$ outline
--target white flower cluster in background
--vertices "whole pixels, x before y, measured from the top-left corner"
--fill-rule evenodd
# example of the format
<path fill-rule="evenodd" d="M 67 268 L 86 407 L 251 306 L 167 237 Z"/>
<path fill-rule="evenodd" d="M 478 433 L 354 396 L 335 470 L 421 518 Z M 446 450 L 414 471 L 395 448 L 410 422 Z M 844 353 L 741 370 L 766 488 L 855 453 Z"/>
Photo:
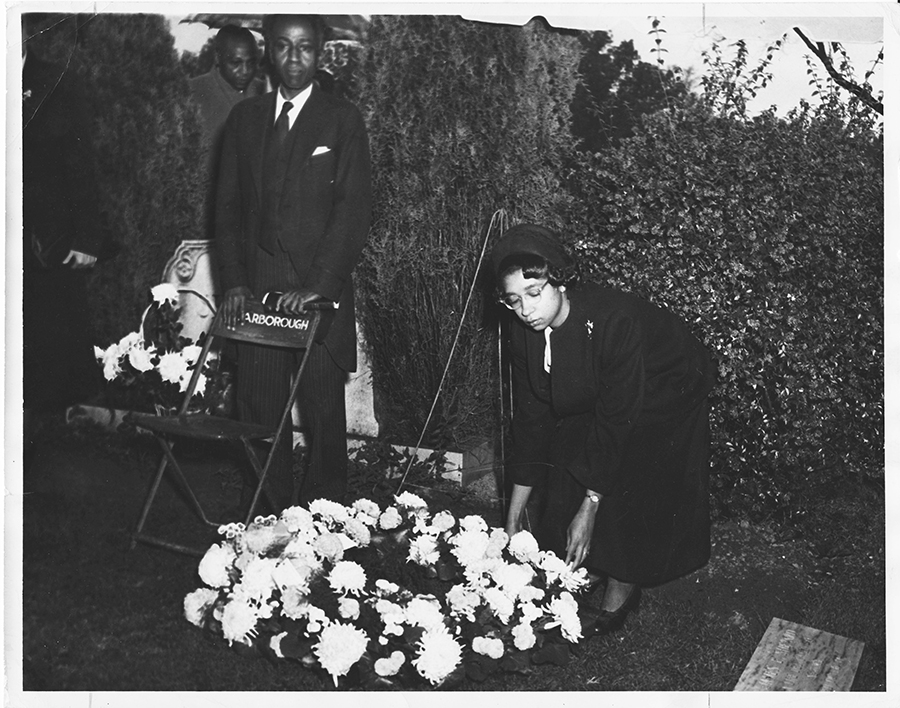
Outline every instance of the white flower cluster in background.
<path fill-rule="evenodd" d="M 102 368 L 105 380 L 110 382 L 118 380 L 130 385 L 143 383 L 149 387 L 159 383 L 175 385 L 179 393 L 184 393 L 188 387 L 201 351 L 200 346 L 187 340 L 187 344 L 171 351 L 160 351 L 156 343 L 147 340 L 143 334 L 143 323 L 139 330 L 126 334 L 118 341 L 105 348 L 94 346 L 93 350 L 95 358 Z M 152 303 L 150 307 L 158 310 L 165 305 L 169 306 L 166 317 L 177 323 L 179 303 L 179 292 L 174 285 L 166 283 L 151 288 Z M 208 376 L 205 371 L 200 373 L 194 395 L 201 396 L 206 392 Z M 216 359 L 216 352 L 210 352 L 207 365 Z"/>

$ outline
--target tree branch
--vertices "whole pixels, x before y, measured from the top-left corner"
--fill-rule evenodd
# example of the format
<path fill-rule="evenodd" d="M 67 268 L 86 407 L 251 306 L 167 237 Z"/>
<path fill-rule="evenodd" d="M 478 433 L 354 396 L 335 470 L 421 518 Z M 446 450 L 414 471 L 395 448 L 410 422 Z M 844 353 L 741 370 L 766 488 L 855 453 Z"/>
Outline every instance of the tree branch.
<path fill-rule="evenodd" d="M 793 27 L 795 32 L 822 63 L 830 76 L 838 85 L 857 96 L 862 102 L 883 116 L 883 103 L 874 98 L 871 94 L 863 88 L 847 79 L 843 76 L 835 69 L 831 60 L 825 52 L 823 43 L 818 43 L 818 46 L 814 45 L 803 33 L 798 27 Z"/>

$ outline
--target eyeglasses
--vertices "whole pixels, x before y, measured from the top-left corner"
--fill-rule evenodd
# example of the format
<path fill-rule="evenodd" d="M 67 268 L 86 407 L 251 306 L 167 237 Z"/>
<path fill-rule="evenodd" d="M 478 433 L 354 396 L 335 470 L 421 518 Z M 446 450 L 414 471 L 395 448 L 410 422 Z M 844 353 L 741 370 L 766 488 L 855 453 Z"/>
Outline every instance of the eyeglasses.
<path fill-rule="evenodd" d="M 536 304 L 540 301 L 544 290 L 550 283 L 546 280 L 541 286 L 535 285 L 527 289 L 524 294 L 524 298 L 529 300 Z M 507 295 L 499 298 L 498 302 L 511 310 L 519 310 L 523 305 L 523 299 L 516 295 Z"/>

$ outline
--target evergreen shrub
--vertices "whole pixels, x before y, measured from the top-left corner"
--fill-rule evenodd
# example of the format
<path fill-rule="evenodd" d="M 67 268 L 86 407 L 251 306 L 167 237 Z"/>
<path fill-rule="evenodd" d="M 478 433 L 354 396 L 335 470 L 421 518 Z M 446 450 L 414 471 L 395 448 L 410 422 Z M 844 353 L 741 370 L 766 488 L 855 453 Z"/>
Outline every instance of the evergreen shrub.
<path fill-rule="evenodd" d="M 160 282 L 164 266 L 182 239 L 203 238 L 202 212 L 206 175 L 199 113 L 189 100 L 188 88 L 166 20 L 162 15 L 112 13 L 91 15 L 47 15 L 46 25 L 68 28 L 44 37 L 39 54 L 67 66 L 79 76 L 94 108 L 93 139 L 101 207 L 106 214 L 112 232 L 123 247 L 116 258 L 94 269 L 88 280 L 90 306 L 94 327 L 93 335 L 98 342 L 117 340 L 122 334 L 131 330 L 147 305 L 149 288 Z"/>
<path fill-rule="evenodd" d="M 577 60 L 577 42 L 535 23 L 522 27 L 499 27 L 439 16 L 374 16 L 367 36 L 368 55 L 360 68 L 359 99 L 369 130 L 374 176 L 374 218 L 369 240 L 357 272 L 360 317 L 371 354 L 377 413 L 385 433 L 407 444 L 415 444 L 428 418 L 479 263 L 482 244 L 494 211 L 505 208 L 511 223 L 528 220 L 559 223 L 568 201 L 560 182 L 562 164 L 574 145 L 568 129 Z M 424 443 L 430 447 L 461 448 L 494 436 L 497 395 L 495 312 L 479 293 L 471 304 Z"/>
<path fill-rule="evenodd" d="M 839 101 L 826 99 L 816 108 L 803 104 L 783 119 L 768 111 L 754 118 L 718 111 L 713 101 L 693 98 L 676 108 L 646 117 L 641 128 L 615 150 L 583 158 L 570 183 L 584 211 L 573 217 L 572 230 L 580 235 L 579 250 L 587 276 L 646 297 L 682 315 L 718 359 L 718 383 L 712 397 L 713 495 L 717 514 L 790 515 L 803 510 L 803 489 L 826 469 L 883 476 L 883 136 L 870 118 Z"/>

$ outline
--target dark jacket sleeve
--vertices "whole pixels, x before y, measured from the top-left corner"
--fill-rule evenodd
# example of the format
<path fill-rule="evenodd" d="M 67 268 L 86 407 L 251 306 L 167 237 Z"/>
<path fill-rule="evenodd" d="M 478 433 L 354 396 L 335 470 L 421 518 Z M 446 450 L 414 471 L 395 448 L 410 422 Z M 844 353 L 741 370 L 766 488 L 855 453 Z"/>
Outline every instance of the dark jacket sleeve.
<path fill-rule="evenodd" d="M 239 159 L 240 110 L 232 110 L 225 124 L 217 181 L 216 212 L 216 245 L 221 288 L 223 293 L 235 287 L 249 287 L 250 281 L 244 253 L 245 245 L 242 236 L 244 225 L 243 209 L 250 208 L 243 204 L 240 184 Z"/>
<path fill-rule="evenodd" d="M 307 289 L 333 301 L 339 300 L 365 245 L 371 219 L 371 169 L 368 139 L 364 123 L 357 108 L 349 106 L 343 114 L 340 132 L 337 142 L 337 165 L 333 192 L 334 196 L 324 238 L 320 239 L 307 276 Z"/>
<path fill-rule="evenodd" d="M 555 417 L 549 404 L 536 395 L 531 383 L 527 366 L 525 333 L 522 327 L 513 324 L 510 340 L 510 347 L 512 364 L 513 415 L 511 427 L 512 451 L 507 464 L 507 470 L 513 483 L 524 486 L 535 486 L 545 477 L 550 465 L 550 447 L 555 424 Z"/>

